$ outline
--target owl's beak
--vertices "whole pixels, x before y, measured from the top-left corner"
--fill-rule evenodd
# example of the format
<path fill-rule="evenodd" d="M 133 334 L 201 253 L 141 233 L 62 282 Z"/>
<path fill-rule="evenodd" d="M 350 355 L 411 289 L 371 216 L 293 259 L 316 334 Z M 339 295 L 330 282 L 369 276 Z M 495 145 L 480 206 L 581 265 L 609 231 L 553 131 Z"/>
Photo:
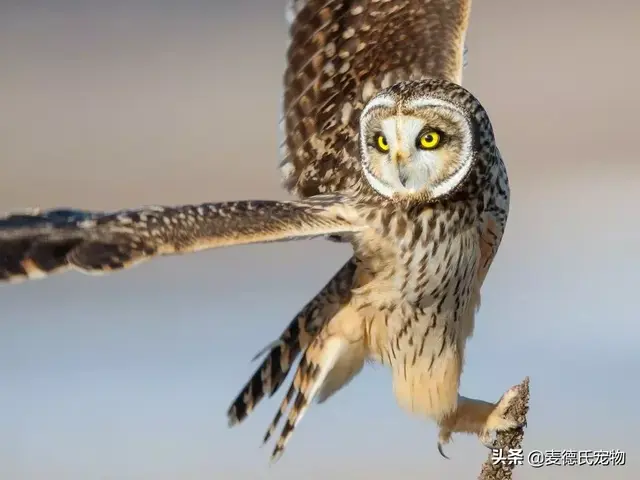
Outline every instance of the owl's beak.
<path fill-rule="evenodd" d="M 398 169 L 398 178 L 402 186 L 406 188 L 410 178 L 409 173 L 406 169 L 400 166 Z"/>
<path fill-rule="evenodd" d="M 407 151 L 401 150 L 395 154 L 394 158 L 399 181 L 406 188 L 409 180 L 410 174 L 410 168 L 408 164 L 409 154 Z"/>
<path fill-rule="evenodd" d="M 410 156 L 408 151 L 404 150 L 398 150 L 395 154 L 394 159 L 396 166 L 400 167 L 406 164 L 409 157 Z"/>

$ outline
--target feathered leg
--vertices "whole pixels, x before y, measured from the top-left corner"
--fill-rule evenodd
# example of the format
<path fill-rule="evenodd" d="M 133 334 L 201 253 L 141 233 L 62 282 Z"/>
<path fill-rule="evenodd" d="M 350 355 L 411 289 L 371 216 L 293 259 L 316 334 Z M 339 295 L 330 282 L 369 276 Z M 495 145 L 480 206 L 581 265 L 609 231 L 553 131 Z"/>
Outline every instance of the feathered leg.
<path fill-rule="evenodd" d="M 493 445 L 492 435 L 498 432 L 512 429 L 519 426 L 518 422 L 506 415 L 508 409 L 519 394 L 518 386 L 513 386 L 496 402 L 491 402 L 459 396 L 456 410 L 439 422 L 440 429 L 438 441 L 438 451 L 445 456 L 441 447 L 449 442 L 453 433 L 467 433 L 477 435 L 482 443 L 490 449 Z"/>

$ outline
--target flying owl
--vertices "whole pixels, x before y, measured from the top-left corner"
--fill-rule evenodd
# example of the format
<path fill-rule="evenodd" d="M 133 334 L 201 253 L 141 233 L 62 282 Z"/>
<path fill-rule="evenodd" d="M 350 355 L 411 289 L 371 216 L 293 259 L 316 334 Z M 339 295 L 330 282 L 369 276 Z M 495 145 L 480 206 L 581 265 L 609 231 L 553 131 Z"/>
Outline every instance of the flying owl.
<path fill-rule="evenodd" d="M 300 419 L 314 400 L 321 404 L 347 385 L 371 360 L 391 369 L 393 391 L 399 406 L 412 414 L 432 419 L 439 426 L 438 450 L 457 432 L 476 434 L 484 445 L 490 446 L 495 432 L 522 427 L 505 414 L 518 390 L 512 386 L 496 403 L 465 397 L 459 391 L 467 341 L 472 335 L 483 281 L 500 245 L 509 210 L 509 181 L 486 110 L 461 84 L 471 0 L 291 0 L 287 10 L 290 38 L 284 82 L 283 122 L 285 138 L 281 169 L 284 187 L 297 198 L 289 201 L 252 200 L 171 207 L 147 207 L 110 213 L 63 209 L 11 214 L 0 220 L 0 280 L 7 281 L 36 278 L 71 269 L 96 274 L 124 269 L 153 258 L 226 246 L 321 237 L 350 244 L 354 254 L 262 353 L 263 361 L 227 411 L 230 425 L 243 421 L 263 398 L 277 392 L 297 360 L 294 376 L 264 440 L 270 439 L 283 415 L 286 419 L 271 458 L 279 458 Z"/>

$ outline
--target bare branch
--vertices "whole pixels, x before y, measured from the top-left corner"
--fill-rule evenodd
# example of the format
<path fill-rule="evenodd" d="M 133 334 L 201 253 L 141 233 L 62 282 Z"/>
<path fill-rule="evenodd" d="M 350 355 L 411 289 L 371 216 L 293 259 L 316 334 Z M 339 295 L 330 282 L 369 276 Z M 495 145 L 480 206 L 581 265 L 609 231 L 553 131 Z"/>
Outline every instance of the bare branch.
<path fill-rule="evenodd" d="M 478 480 L 510 480 L 512 477 L 512 472 L 516 465 L 516 462 L 506 460 L 507 452 L 512 449 L 522 449 L 522 444 L 529 406 L 529 377 L 526 377 L 519 386 L 519 392 L 514 402 L 505 413 L 509 416 L 516 419 L 522 426 L 515 429 L 498 433 L 494 448 L 483 465 Z M 494 453 L 497 450 L 503 454 L 496 458 Z"/>

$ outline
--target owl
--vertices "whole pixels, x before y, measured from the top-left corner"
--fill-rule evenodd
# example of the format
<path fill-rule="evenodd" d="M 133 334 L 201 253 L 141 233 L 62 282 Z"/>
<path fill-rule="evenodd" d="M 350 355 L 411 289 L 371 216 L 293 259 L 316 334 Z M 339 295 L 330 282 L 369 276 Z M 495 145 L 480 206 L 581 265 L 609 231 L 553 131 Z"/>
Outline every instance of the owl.
<path fill-rule="evenodd" d="M 488 447 L 495 432 L 522 427 L 506 414 L 518 391 L 512 386 L 496 401 L 484 401 L 459 394 L 466 344 L 473 334 L 481 287 L 500 244 L 509 212 L 509 182 L 488 115 L 478 99 L 461 85 L 471 0 L 292 0 L 288 7 L 289 37 L 283 108 L 284 146 L 281 166 L 284 187 L 297 198 L 287 201 L 252 200 L 169 207 L 148 207 L 112 212 L 61 209 L 10 214 L 0 220 L 0 280 L 9 281 L 38 278 L 71 269 L 97 274 L 125 269 L 153 258 L 227 246 L 322 237 L 350 245 L 354 254 L 303 308 L 276 339 L 257 355 L 263 360 L 226 412 L 231 426 L 243 421 L 264 397 L 276 394 L 297 362 L 293 377 L 263 441 L 270 439 L 284 416 L 284 423 L 271 457 L 278 460 L 294 430 L 312 402 L 323 403 L 340 391 L 371 361 L 390 368 L 392 388 L 399 407 L 411 414 L 433 420 L 439 429 L 437 445 L 441 454 L 454 433 L 473 433 Z"/>

